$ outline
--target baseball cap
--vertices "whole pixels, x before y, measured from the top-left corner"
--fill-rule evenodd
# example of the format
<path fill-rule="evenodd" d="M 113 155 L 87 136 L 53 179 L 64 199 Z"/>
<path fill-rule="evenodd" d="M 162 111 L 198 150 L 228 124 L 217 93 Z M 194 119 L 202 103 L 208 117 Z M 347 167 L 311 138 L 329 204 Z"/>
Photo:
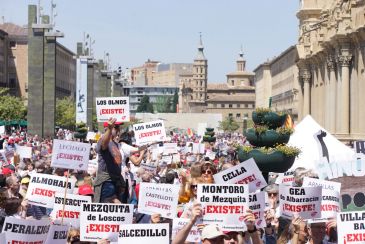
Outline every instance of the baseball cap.
<path fill-rule="evenodd" d="M 220 236 L 227 237 L 227 235 L 216 225 L 208 225 L 204 227 L 202 231 L 201 238 L 203 240 L 208 239 L 212 239 L 216 238 Z"/>
<path fill-rule="evenodd" d="M 3 168 L 2 170 L 2 174 L 5 175 L 9 175 L 15 172 L 8 168 Z"/>
<path fill-rule="evenodd" d="M 94 195 L 94 193 L 92 187 L 89 185 L 86 184 L 84 185 L 79 186 L 78 191 L 79 195 Z"/>
<path fill-rule="evenodd" d="M 105 127 L 108 127 L 108 122 L 107 121 L 103 123 L 104 128 Z M 121 125 L 124 123 L 122 122 L 115 122 L 114 125 Z"/>
<path fill-rule="evenodd" d="M 21 180 L 21 184 L 28 184 L 30 181 L 31 180 L 27 177 L 25 177 Z"/>

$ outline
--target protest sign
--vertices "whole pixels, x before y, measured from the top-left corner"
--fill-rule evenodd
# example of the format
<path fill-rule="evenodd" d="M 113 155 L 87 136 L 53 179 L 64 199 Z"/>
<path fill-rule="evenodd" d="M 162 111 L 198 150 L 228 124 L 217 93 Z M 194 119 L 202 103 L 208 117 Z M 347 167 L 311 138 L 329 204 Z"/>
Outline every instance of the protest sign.
<path fill-rule="evenodd" d="M 164 155 L 161 157 L 161 161 L 166 162 L 166 164 L 171 164 L 173 159 L 173 156 L 171 155 Z"/>
<path fill-rule="evenodd" d="M 249 184 L 249 192 L 253 192 L 266 186 L 267 184 L 261 172 L 258 168 L 254 160 L 252 158 L 245 161 L 233 167 L 229 168 L 214 175 L 213 176 L 215 183 L 222 184 Z"/>
<path fill-rule="evenodd" d="M 142 168 L 146 171 L 153 173 L 155 173 L 157 168 L 157 166 L 155 165 L 143 163 L 141 163 L 140 166 Z"/>
<path fill-rule="evenodd" d="M 60 168 L 73 169 L 78 170 L 82 170 L 86 171 L 88 166 L 89 159 L 90 147 L 91 147 L 89 143 L 74 142 L 74 141 L 59 140 L 55 139 L 53 145 L 51 167 Z"/>
<path fill-rule="evenodd" d="M 195 154 L 204 154 L 205 152 L 205 144 L 201 143 L 193 143 L 193 148 L 192 152 Z"/>
<path fill-rule="evenodd" d="M 0 126 L 0 135 L 6 134 L 5 133 L 5 126 Z"/>
<path fill-rule="evenodd" d="M 66 178 L 64 177 L 57 176 L 45 174 L 34 173 L 32 174 L 26 196 L 26 200 L 27 198 L 30 205 L 31 204 L 48 208 L 53 208 L 55 196 L 55 192 L 64 193 L 67 184 L 67 192 L 72 194 L 76 181 L 75 179 L 70 179 L 66 185 Z"/>
<path fill-rule="evenodd" d="M 67 243 L 67 241 L 69 226 L 67 225 L 61 225 L 51 224 L 47 238 L 45 242 L 45 244 L 63 244 Z"/>
<path fill-rule="evenodd" d="M 133 216 L 133 210 L 134 208 L 132 204 L 117 204 L 95 203 L 83 203 L 81 207 L 80 220 L 80 235 L 81 241 L 97 241 L 106 238 L 113 242 L 117 242 L 118 238 L 118 234 L 120 230 L 120 226 L 126 224 L 132 224 Z"/>
<path fill-rule="evenodd" d="M 143 145 L 154 142 L 165 141 L 166 139 L 166 133 L 164 123 L 162 120 L 158 120 L 150 122 L 137 124 L 133 124 L 133 129 L 135 136 L 137 146 L 138 145 Z"/>
<path fill-rule="evenodd" d="M 335 182 L 316 179 L 312 178 L 304 177 L 303 182 L 303 187 L 314 187 L 321 186 L 322 188 L 321 214 L 321 218 L 334 218 L 336 217 L 338 212 L 340 212 L 340 195 L 341 183 Z"/>
<path fill-rule="evenodd" d="M 6 236 L 4 232 L 2 233 L 0 233 L 0 243 L 7 243 L 6 240 Z"/>
<path fill-rule="evenodd" d="M 172 239 L 174 239 L 177 233 L 188 224 L 189 224 L 190 220 L 191 219 L 185 218 L 174 218 L 173 220 Z M 189 232 L 189 234 L 186 239 L 186 242 L 199 242 L 200 240 L 200 232 L 197 227 L 196 222 L 192 227 Z"/>
<path fill-rule="evenodd" d="M 321 207 L 322 191 L 322 187 L 292 187 L 284 185 L 279 185 L 279 203 L 281 213 L 283 217 L 291 218 L 294 215 L 298 215 L 304 219 L 310 219 L 321 218 Z"/>
<path fill-rule="evenodd" d="M 6 234 L 6 243 L 14 244 L 21 243 L 44 243 L 47 237 L 50 226 L 50 219 L 32 220 L 20 219 L 12 217 L 6 217 L 3 227 L 2 232 Z"/>
<path fill-rule="evenodd" d="M 96 104 L 97 122 L 105 122 L 109 120 L 111 118 L 116 118 L 118 123 L 119 122 L 125 122 L 130 121 L 129 97 L 98 97 L 100 98 L 96 98 Z"/>
<path fill-rule="evenodd" d="M 6 155 L 5 154 L 5 150 L 0 150 L 0 160 L 1 166 L 6 166 L 10 164 L 7 159 Z"/>
<path fill-rule="evenodd" d="M 20 158 L 27 158 L 31 159 L 32 157 L 32 147 L 22 146 L 16 145 L 16 151 L 18 155 L 19 153 Z"/>
<path fill-rule="evenodd" d="M 158 244 L 170 244 L 169 235 L 169 226 L 168 222 L 163 224 L 135 224 L 121 225 L 120 228 L 118 242 L 120 244 L 149 244 L 153 243 Z"/>
<path fill-rule="evenodd" d="M 93 175 L 97 172 L 98 166 L 98 162 L 97 157 L 96 159 L 90 160 L 89 160 L 87 172 L 89 173 L 87 174 Z"/>
<path fill-rule="evenodd" d="M 91 201 L 91 197 L 89 196 L 76 195 L 72 194 L 68 194 L 66 200 L 64 197 L 64 193 L 56 193 L 55 195 L 55 199 L 52 214 L 51 212 L 51 217 L 54 219 L 60 219 L 63 217 L 64 222 L 68 223 L 73 227 L 79 228 L 80 224 L 80 211 L 82 203 L 90 203 Z M 65 208 L 63 210 L 63 204 L 65 204 Z"/>
<path fill-rule="evenodd" d="M 198 184 L 197 193 L 197 200 L 201 202 L 204 214 L 202 221 L 206 224 L 218 224 L 225 231 L 246 231 L 246 226 L 244 222 L 244 217 L 248 208 L 248 185 L 226 184 Z"/>
<path fill-rule="evenodd" d="M 342 212 L 337 215 L 337 225 L 338 239 L 338 243 L 342 243 L 347 244 L 352 243 L 356 244 L 365 243 L 365 211 L 356 211 L 352 212 Z"/>
<path fill-rule="evenodd" d="M 276 179 L 275 183 L 279 185 L 283 184 L 286 185 L 292 186 L 292 184 L 294 181 L 294 171 L 288 171 L 284 173 L 279 173 L 277 178 Z"/>
<path fill-rule="evenodd" d="M 207 156 L 210 160 L 214 160 L 216 156 L 216 152 L 212 151 L 207 151 L 205 155 L 206 158 Z"/>
<path fill-rule="evenodd" d="M 266 192 L 257 192 L 259 193 L 249 194 L 249 198 L 248 205 L 249 209 L 253 211 L 252 212 L 254 215 L 256 220 L 255 223 L 258 228 L 262 228 L 266 227 L 266 223 L 264 213 L 265 215 L 265 206 L 266 208 L 265 202 L 265 198 Z"/>
<path fill-rule="evenodd" d="M 176 217 L 177 211 L 179 185 L 166 184 L 144 183 L 144 182 L 140 184 L 140 189 L 138 207 L 138 212 L 151 215 L 156 213 L 161 214 L 162 217 L 168 218 L 172 219 Z"/>
<path fill-rule="evenodd" d="M 164 143 L 164 147 L 163 154 L 173 154 L 177 153 L 177 143 Z"/>
<path fill-rule="evenodd" d="M 95 140 L 96 134 L 95 132 L 90 132 L 90 130 L 87 134 L 86 140 L 88 140 L 86 141 Z"/>

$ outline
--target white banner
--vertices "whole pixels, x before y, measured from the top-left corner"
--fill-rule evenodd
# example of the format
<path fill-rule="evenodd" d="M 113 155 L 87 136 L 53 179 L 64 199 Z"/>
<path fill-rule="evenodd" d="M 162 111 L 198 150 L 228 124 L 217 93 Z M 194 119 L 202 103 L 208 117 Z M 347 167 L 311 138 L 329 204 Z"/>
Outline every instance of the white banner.
<path fill-rule="evenodd" d="M 89 203 L 83 203 L 81 208 L 80 221 L 80 240 L 83 241 L 96 242 L 99 240 L 106 238 L 112 242 L 117 242 L 118 238 L 118 234 L 120 230 L 120 226 L 126 224 L 132 224 L 133 218 L 133 212 L 134 206 L 131 204 L 123 204 Z"/>
<path fill-rule="evenodd" d="M 84 122 L 86 125 L 87 121 L 87 82 L 88 84 L 87 77 L 87 59 L 85 58 L 77 58 L 76 62 L 76 66 L 77 70 L 76 76 L 76 123 Z"/>
<path fill-rule="evenodd" d="M 303 187 L 314 187 L 321 186 L 322 188 L 321 214 L 321 218 L 334 218 L 336 217 L 338 212 L 340 212 L 340 195 L 341 183 L 330 181 L 321 180 L 312 178 L 304 177 L 303 182 Z"/>
<path fill-rule="evenodd" d="M 45 244 L 63 244 L 67 243 L 67 239 L 69 227 L 68 225 L 58 225 L 52 224 L 50 227 L 49 231 Z"/>
<path fill-rule="evenodd" d="M 27 158 L 31 159 L 32 157 L 32 147 L 22 146 L 16 145 L 16 151 L 18 155 L 19 153 L 20 158 Z"/>
<path fill-rule="evenodd" d="M 244 217 L 248 208 L 248 185 L 226 184 L 198 184 L 197 193 L 197 200 L 201 202 L 204 214 L 202 221 L 206 224 L 216 224 L 222 227 L 224 231 L 246 231 L 246 226 L 244 222 Z"/>
<path fill-rule="evenodd" d="M 159 214 L 163 217 L 172 219 L 176 217 L 177 213 L 177 208 L 179 193 L 178 195 L 179 189 L 179 185 L 166 184 L 146 183 L 141 183 L 140 186 L 139 198 L 138 207 L 138 212 L 151 215 L 152 214 Z"/>
<path fill-rule="evenodd" d="M 133 128 L 137 145 L 143 145 L 154 142 L 165 141 L 166 139 L 166 133 L 164 123 L 161 119 L 156 121 L 149 122 L 145 123 L 135 124 L 134 123 Z"/>
<path fill-rule="evenodd" d="M 100 122 L 105 122 L 109 120 L 111 118 L 116 118 L 118 123 L 119 122 L 126 122 L 130 121 L 129 97 L 99 97 L 101 98 L 96 98 L 96 105 L 97 121 Z"/>
<path fill-rule="evenodd" d="M 359 211 L 355 212 L 342 212 L 337 215 L 337 225 L 338 239 L 338 243 L 350 244 L 361 244 L 365 243 L 365 211 Z"/>
<path fill-rule="evenodd" d="M 88 167 L 89 157 L 91 145 L 88 143 L 75 142 L 73 141 L 59 140 L 55 139 L 53 145 L 51 167 L 71 169 L 87 171 Z"/>
<path fill-rule="evenodd" d="M 190 219 L 184 218 L 174 218 L 173 220 L 172 239 L 173 241 L 176 236 L 176 234 L 190 222 Z M 188 237 L 186 238 L 186 242 L 200 242 L 200 236 L 201 234 L 196 224 L 197 223 L 195 223 L 190 230 L 189 233 Z"/>
<path fill-rule="evenodd" d="M 321 207 L 322 191 L 322 187 L 292 187 L 284 185 L 279 185 L 279 195 L 280 209 L 282 216 L 289 218 L 293 217 L 294 215 L 298 215 L 304 219 L 310 219 L 321 218 Z"/>
<path fill-rule="evenodd" d="M 249 192 L 254 192 L 266 186 L 267 184 L 261 172 L 258 168 L 254 160 L 251 158 L 233 167 L 229 168 L 214 175 L 213 176 L 215 183 L 222 184 L 249 184 Z"/>
<path fill-rule="evenodd" d="M 254 215 L 256 220 L 255 223 L 258 228 L 264 228 L 266 227 L 266 223 L 264 215 L 265 211 L 265 196 L 267 193 L 262 191 L 257 193 L 251 194 L 249 196 L 249 202 L 248 204 L 250 209 Z"/>
<path fill-rule="evenodd" d="M 63 216 L 64 223 L 68 223 L 73 227 L 79 228 L 80 224 L 80 212 L 82 203 L 91 203 L 91 196 L 86 196 L 71 194 L 67 194 L 67 197 L 65 201 L 64 197 L 64 193 L 56 193 L 55 196 L 55 200 L 53 208 L 53 210 L 50 216 L 54 219 L 58 219 L 60 220 Z M 65 203 L 65 208 L 63 211 L 63 203 Z"/>
<path fill-rule="evenodd" d="M 163 154 L 173 154 L 177 153 L 177 143 L 164 143 L 164 149 Z"/>
<path fill-rule="evenodd" d="M 34 173 L 32 174 L 26 196 L 26 200 L 27 198 L 30 205 L 31 204 L 48 208 L 53 208 L 54 203 L 55 199 L 55 192 L 64 193 L 66 185 L 66 178 L 58 176 L 45 174 Z M 70 178 L 67 185 L 67 192 L 72 194 L 76 181 L 75 179 Z"/>
<path fill-rule="evenodd" d="M 10 244 L 31 243 L 44 243 L 47 237 L 50 226 L 50 219 L 32 220 L 20 219 L 12 217 L 6 217 L 5 220 L 2 231 L 4 233 L 6 233 L 6 243 Z"/>
<path fill-rule="evenodd" d="M 152 244 L 150 243 L 157 244 L 170 244 L 169 235 L 169 223 L 164 223 L 162 224 L 137 224 L 121 225 L 119 234 L 118 243 L 121 244 Z"/>
<path fill-rule="evenodd" d="M 283 173 L 279 173 L 277 178 L 275 182 L 275 183 L 279 185 L 284 184 L 289 186 L 293 186 L 292 185 L 294 181 L 294 171 L 290 171 Z"/>

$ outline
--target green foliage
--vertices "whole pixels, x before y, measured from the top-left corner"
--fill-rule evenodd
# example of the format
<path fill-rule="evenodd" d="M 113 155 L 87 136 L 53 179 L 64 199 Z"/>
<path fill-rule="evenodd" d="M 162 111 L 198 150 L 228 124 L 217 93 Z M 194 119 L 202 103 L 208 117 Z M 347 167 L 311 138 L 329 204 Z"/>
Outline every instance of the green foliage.
<path fill-rule="evenodd" d="M 76 119 L 76 106 L 74 100 L 70 97 L 64 97 L 66 98 L 58 99 L 56 101 L 56 125 L 65 128 L 73 129 L 75 125 Z"/>
<path fill-rule="evenodd" d="M 15 120 L 25 120 L 26 118 L 27 110 L 21 98 L 9 95 L 9 89 L 7 88 L 0 88 L 0 120 L 6 120 L 4 121 Z"/>
<path fill-rule="evenodd" d="M 172 102 L 172 98 L 170 97 L 164 96 L 160 96 L 156 98 L 156 102 L 154 107 L 156 112 L 161 113 L 170 113 L 172 111 L 171 106 Z"/>
<path fill-rule="evenodd" d="M 172 112 L 175 113 L 177 112 L 177 108 L 179 97 L 178 98 L 178 93 L 179 92 L 175 91 L 172 102 Z"/>
<path fill-rule="evenodd" d="M 154 113 L 154 109 L 152 103 L 150 103 L 150 99 L 149 96 L 146 95 L 142 97 L 141 102 L 139 105 L 137 109 L 137 112 L 141 112 Z"/>
<path fill-rule="evenodd" d="M 254 126 L 255 130 L 255 133 L 258 135 L 260 135 L 264 133 L 268 130 L 268 127 L 264 125 L 256 125 Z"/>
<path fill-rule="evenodd" d="M 287 134 L 291 135 L 294 131 L 292 128 L 288 128 L 284 126 L 280 127 L 275 130 L 280 134 L 285 135 L 289 135 Z"/>
<path fill-rule="evenodd" d="M 225 132 L 232 132 L 236 131 L 239 127 L 239 126 L 238 122 L 235 121 L 232 116 L 227 116 L 223 121 L 219 121 L 219 129 L 223 130 Z"/>

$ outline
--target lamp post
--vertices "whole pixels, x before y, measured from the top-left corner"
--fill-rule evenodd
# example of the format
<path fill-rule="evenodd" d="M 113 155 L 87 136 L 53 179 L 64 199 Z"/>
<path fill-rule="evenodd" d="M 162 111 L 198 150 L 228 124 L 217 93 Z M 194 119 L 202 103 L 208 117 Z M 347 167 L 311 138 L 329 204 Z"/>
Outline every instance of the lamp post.
<path fill-rule="evenodd" d="M 243 133 L 244 135 L 247 128 L 247 125 L 248 115 L 246 112 L 243 117 Z"/>

